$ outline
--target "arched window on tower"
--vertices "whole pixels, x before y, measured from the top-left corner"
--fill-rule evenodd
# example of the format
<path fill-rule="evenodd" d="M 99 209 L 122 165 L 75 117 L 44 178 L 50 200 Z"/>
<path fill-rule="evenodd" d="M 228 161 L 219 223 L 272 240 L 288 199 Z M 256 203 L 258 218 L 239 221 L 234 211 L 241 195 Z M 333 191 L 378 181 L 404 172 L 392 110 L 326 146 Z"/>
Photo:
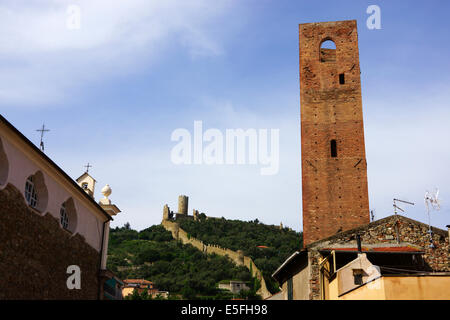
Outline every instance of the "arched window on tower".
<path fill-rule="evenodd" d="M 69 221 L 69 219 L 66 208 L 65 204 L 64 202 L 61 206 L 60 211 L 60 219 L 61 225 L 64 229 L 68 229 Z"/>
<path fill-rule="evenodd" d="M 321 42 L 320 49 L 320 62 L 335 62 L 336 60 L 336 45 L 331 39 L 327 38 Z"/>
<path fill-rule="evenodd" d="M 336 139 L 335 141 L 334 139 L 330 141 L 331 153 L 331 157 L 337 157 L 337 146 Z"/>

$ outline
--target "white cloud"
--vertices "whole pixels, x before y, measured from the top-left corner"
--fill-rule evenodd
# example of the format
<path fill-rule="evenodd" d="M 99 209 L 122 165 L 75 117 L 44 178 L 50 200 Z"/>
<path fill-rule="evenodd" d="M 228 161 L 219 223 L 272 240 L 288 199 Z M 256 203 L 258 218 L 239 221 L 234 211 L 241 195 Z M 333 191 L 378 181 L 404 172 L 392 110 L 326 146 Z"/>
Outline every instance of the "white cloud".
<path fill-rule="evenodd" d="M 35 5 L 28 2 L 7 1 L 0 4 L 0 83 L 0 97 L 4 104 L 24 105 L 36 105 L 61 100 L 67 91 L 111 75 L 124 72 L 134 71 L 150 64 L 164 52 L 164 48 L 170 44 L 177 43 L 184 48 L 191 57 L 223 54 L 223 49 L 217 38 L 211 35 L 211 26 L 230 9 L 230 2 L 223 0 L 215 1 L 213 7 L 208 0 L 181 1 L 167 0 L 162 1 L 138 0 L 115 1 L 103 0 L 55 1 L 47 0 Z M 71 14 L 66 11 L 71 4 L 80 7 L 80 29 L 71 29 L 66 26 Z"/>

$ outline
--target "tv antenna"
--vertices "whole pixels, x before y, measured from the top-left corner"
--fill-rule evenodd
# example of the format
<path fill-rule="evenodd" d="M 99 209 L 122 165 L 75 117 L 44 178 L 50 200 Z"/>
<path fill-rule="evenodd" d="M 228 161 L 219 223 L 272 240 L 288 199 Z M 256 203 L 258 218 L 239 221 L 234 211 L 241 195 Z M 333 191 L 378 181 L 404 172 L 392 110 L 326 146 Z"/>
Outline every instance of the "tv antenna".
<path fill-rule="evenodd" d="M 43 137 L 45 132 L 49 132 L 50 131 L 49 129 L 45 129 L 45 125 L 44 123 L 41 129 L 37 129 L 36 131 L 41 132 L 40 145 L 41 152 L 42 151 L 44 151 L 44 146 Z"/>
<path fill-rule="evenodd" d="M 393 198 L 395 199 L 393 199 L 393 203 L 394 211 L 395 215 L 397 215 L 397 209 L 403 212 L 405 212 L 401 207 L 397 206 L 396 201 L 412 205 L 414 205 L 414 203 L 403 200 Z"/>
<path fill-rule="evenodd" d="M 402 208 L 398 206 L 396 202 L 400 202 L 411 205 L 414 205 L 414 203 L 407 201 L 393 198 L 393 204 L 395 216 L 397 216 L 397 209 L 403 212 L 406 212 Z M 398 222 L 398 217 L 395 224 L 396 238 L 397 236 L 397 243 L 400 243 L 399 233 Z"/>
<path fill-rule="evenodd" d="M 433 240 L 432 236 L 433 236 L 431 227 L 430 208 L 437 211 L 440 210 L 440 203 L 438 199 L 439 191 L 437 187 L 434 193 L 427 191 L 426 192 L 424 198 L 425 203 L 427 208 L 428 219 L 429 223 L 429 231 L 428 231 L 430 238 L 430 248 L 435 248 L 434 243 L 433 245 Z"/>

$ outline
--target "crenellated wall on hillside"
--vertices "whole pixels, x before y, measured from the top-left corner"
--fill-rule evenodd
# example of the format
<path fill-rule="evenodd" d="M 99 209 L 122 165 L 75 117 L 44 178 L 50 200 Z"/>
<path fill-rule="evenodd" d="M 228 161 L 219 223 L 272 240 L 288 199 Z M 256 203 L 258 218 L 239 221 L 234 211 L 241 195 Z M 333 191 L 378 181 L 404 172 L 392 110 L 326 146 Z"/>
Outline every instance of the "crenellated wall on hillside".
<path fill-rule="evenodd" d="M 250 257 L 245 256 L 241 250 L 235 251 L 215 245 L 205 245 L 202 241 L 188 235 L 188 233 L 179 227 L 179 224 L 173 221 L 163 219 L 162 224 L 166 230 L 171 232 L 174 239 L 179 240 L 184 244 L 190 244 L 199 250 L 205 253 L 210 254 L 214 253 L 221 256 L 227 256 L 237 265 L 243 265 L 248 268 L 251 272 L 253 276 L 259 279 L 261 283 L 261 287 L 257 293 L 264 299 L 272 295 L 268 290 L 264 279 L 261 272 Z"/>

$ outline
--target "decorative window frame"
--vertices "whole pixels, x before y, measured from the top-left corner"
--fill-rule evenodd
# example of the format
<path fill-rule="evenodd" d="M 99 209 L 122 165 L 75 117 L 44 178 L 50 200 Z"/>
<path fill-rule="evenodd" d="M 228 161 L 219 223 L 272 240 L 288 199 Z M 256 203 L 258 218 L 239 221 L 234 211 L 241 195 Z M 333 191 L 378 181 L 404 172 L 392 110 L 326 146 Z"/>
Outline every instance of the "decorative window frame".
<path fill-rule="evenodd" d="M 28 207 L 40 214 L 44 214 L 47 208 L 48 202 L 48 191 L 45 182 L 44 176 L 41 171 L 37 171 L 36 173 L 28 176 L 25 182 L 24 198 L 26 203 Z"/>
<path fill-rule="evenodd" d="M 28 205 L 34 209 L 36 209 L 38 202 L 39 198 L 36 189 L 34 181 L 33 176 L 29 176 L 26 181 L 25 188 L 25 199 Z"/>
<path fill-rule="evenodd" d="M 61 204 L 61 205 L 59 213 L 59 222 L 61 227 L 65 230 L 73 234 L 76 232 L 76 231 L 78 220 L 77 210 L 76 210 L 74 201 L 71 197 Z"/>
<path fill-rule="evenodd" d="M 60 223 L 63 229 L 68 230 L 69 224 L 69 218 L 65 205 L 65 203 L 63 203 L 60 208 Z"/>

